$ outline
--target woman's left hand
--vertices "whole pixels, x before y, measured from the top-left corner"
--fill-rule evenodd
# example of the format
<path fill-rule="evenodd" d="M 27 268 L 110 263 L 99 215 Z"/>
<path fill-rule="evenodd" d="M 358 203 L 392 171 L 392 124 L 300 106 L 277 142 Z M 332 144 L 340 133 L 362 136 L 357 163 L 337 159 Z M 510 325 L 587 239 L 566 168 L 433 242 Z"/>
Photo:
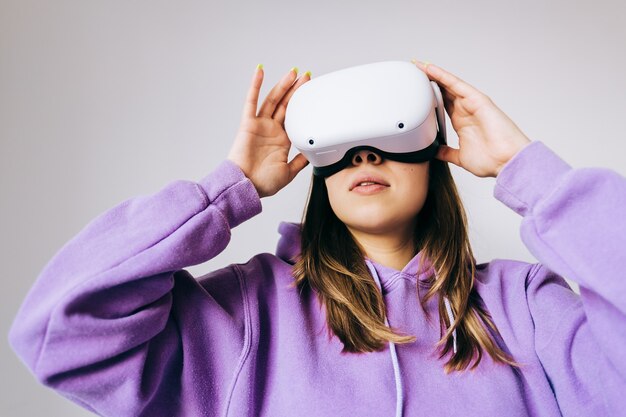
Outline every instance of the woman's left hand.
<path fill-rule="evenodd" d="M 489 97 L 457 77 L 441 68 L 432 64 L 425 64 L 419 61 L 413 61 L 418 68 L 425 72 L 429 79 L 436 82 L 440 86 L 444 102 L 444 106 L 459 139 L 459 149 L 452 148 L 446 145 L 441 145 L 436 157 L 441 160 L 453 163 L 480 177 L 496 177 L 502 168 L 514 155 L 531 142 L 507 115 L 494 104 Z"/>

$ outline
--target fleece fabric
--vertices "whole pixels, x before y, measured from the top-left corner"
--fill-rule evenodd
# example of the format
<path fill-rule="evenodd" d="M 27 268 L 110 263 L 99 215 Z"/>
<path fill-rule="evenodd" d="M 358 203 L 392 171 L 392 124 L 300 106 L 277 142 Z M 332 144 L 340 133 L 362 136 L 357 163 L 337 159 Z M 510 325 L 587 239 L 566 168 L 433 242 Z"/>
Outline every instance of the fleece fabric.
<path fill-rule="evenodd" d="M 391 416 L 399 414 L 407 416 L 626 416 L 626 179 L 614 171 L 600 168 L 572 168 L 542 142 L 534 140 L 511 159 L 497 176 L 493 196 L 521 216 L 521 238 L 538 263 L 499 259 L 477 265 L 476 288 L 501 335 L 496 342 L 522 365 L 519 369 L 493 362 L 486 353 L 476 370 L 446 374 L 434 348 L 441 333 L 435 298 L 425 306 L 434 320 L 428 321 L 417 300 L 416 285 L 423 285 L 431 264 L 418 272 L 419 252 L 400 272 L 368 260 L 384 297 L 389 326 L 418 338 L 414 343 L 388 346 L 381 352 L 342 355 L 342 342 L 326 333 L 325 311 L 313 291 L 298 292 L 293 286 L 292 264 L 299 251 L 299 224 L 282 222 L 279 226 L 280 238 L 275 254 L 263 253 L 196 278 L 183 268 L 210 260 L 227 246 L 233 228 L 261 212 L 261 202 L 253 185 L 233 163 L 225 160 L 200 181 L 175 180 L 153 194 L 130 198 L 99 215 L 56 253 L 39 275 L 16 316 L 9 334 L 10 345 L 39 381 L 83 407 L 101 416 Z M 573 291 L 563 277 L 579 283 L 580 295 Z"/>

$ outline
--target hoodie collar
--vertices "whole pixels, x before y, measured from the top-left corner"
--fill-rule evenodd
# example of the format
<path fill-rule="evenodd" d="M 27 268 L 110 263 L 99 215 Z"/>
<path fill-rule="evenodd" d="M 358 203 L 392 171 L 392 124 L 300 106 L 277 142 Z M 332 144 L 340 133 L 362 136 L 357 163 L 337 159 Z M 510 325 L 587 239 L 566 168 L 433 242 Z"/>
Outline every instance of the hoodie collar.
<path fill-rule="evenodd" d="M 388 289 L 400 276 L 410 279 L 424 281 L 431 275 L 432 270 L 432 266 L 428 259 L 424 259 L 424 263 L 421 270 L 418 270 L 418 265 L 423 253 L 420 251 L 408 262 L 402 270 L 398 270 L 379 264 L 371 259 L 367 258 L 375 268 L 382 285 L 383 289 Z M 295 262 L 301 251 L 300 239 L 301 235 L 301 226 L 299 223 L 285 222 L 281 222 L 278 229 L 280 236 L 277 246 L 276 253 L 278 257 L 291 264 Z"/>

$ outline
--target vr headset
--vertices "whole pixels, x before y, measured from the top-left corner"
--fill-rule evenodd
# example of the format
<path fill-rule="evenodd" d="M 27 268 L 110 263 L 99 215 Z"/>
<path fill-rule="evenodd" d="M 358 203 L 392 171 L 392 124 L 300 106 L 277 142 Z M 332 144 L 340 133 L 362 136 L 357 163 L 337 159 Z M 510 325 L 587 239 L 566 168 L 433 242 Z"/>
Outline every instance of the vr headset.
<path fill-rule="evenodd" d="M 350 165 L 354 154 L 363 149 L 372 150 L 384 158 L 402 162 L 424 162 L 434 157 L 440 144 L 446 144 L 445 115 L 442 95 L 439 87 L 434 81 L 430 81 L 424 72 L 411 63 L 402 61 L 385 61 L 351 67 L 322 75 L 303 84 L 294 92 L 287 106 L 284 125 L 287 134 L 294 146 L 303 153 L 313 167 L 314 175 L 327 177 Z"/>

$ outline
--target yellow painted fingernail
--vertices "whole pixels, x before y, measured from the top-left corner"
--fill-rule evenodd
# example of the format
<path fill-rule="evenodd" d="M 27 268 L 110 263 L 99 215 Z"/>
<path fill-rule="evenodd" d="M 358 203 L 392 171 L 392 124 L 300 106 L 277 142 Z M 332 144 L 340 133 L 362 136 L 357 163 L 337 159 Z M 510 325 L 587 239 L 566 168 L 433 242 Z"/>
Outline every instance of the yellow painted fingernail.
<path fill-rule="evenodd" d="M 307 71 L 306 73 L 305 71 L 305 75 L 309 75 L 307 76 L 311 77 L 311 71 Z"/>
<path fill-rule="evenodd" d="M 258 64 L 257 67 L 257 69 L 263 69 L 263 64 Z"/>
<path fill-rule="evenodd" d="M 427 66 L 431 64 L 430 63 L 429 61 L 422 62 L 424 61 L 420 61 L 414 58 L 414 59 L 411 60 L 412 63 L 417 64 L 419 63 L 420 64 L 425 67 L 424 69 L 426 69 Z"/>
<path fill-rule="evenodd" d="M 293 71 L 297 74 L 298 73 L 298 69 L 297 67 L 293 67 L 292 66 L 291 71 Z"/>

